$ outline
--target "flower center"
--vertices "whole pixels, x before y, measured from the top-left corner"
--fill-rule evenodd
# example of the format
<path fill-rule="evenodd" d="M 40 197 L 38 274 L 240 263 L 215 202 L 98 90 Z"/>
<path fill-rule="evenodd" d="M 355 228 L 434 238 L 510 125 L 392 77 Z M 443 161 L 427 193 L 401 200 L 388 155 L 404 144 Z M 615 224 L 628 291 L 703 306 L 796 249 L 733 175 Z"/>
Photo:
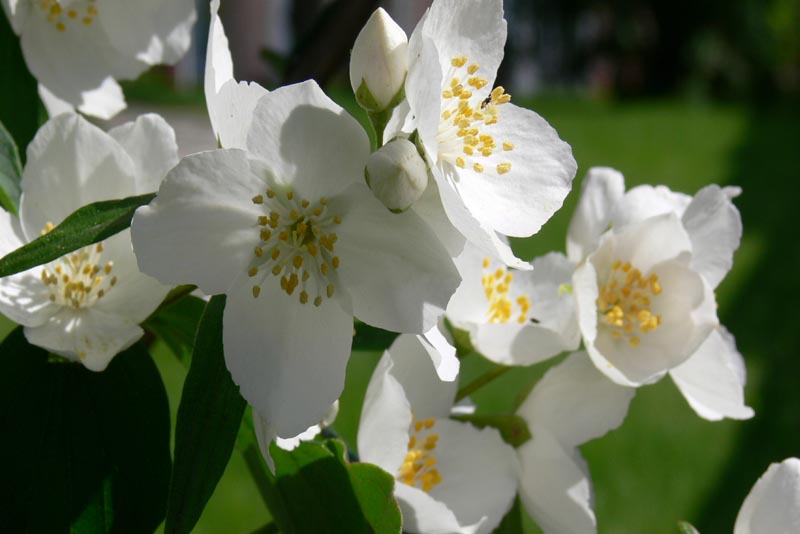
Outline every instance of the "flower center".
<path fill-rule="evenodd" d="M 295 196 L 292 190 L 281 193 L 268 188 L 265 195 L 259 194 L 251 199 L 254 204 L 264 206 L 264 215 L 258 217 L 260 243 L 254 249 L 254 254 L 247 273 L 252 278 L 260 277 L 260 284 L 270 274 L 280 278 L 280 288 L 291 296 L 299 287 L 299 300 L 303 305 L 311 301 L 316 306 L 320 306 L 324 297 L 333 298 L 335 287 L 335 270 L 340 266 L 340 259 L 335 254 L 335 245 L 339 237 L 331 230 L 342 222 L 341 215 L 329 213 L 328 200 L 323 197 L 315 203 Z M 258 297 L 262 287 L 257 283 L 252 289 L 254 297 Z"/>
<path fill-rule="evenodd" d="M 113 268 L 113 262 L 107 261 L 103 266 L 102 261 L 103 242 L 88 246 L 66 255 L 42 268 L 41 273 L 42 282 L 47 286 L 50 292 L 49 301 L 76 309 L 88 308 L 106 295 L 117 283 L 117 276 L 111 276 Z M 49 221 L 41 233 L 43 235 L 51 231 L 55 226 Z"/>
<path fill-rule="evenodd" d="M 499 176 L 511 171 L 511 163 L 492 156 L 498 151 L 510 151 L 515 148 L 511 142 L 505 141 L 498 147 L 493 136 L 488 132 L 499 120 L 499 106 L 510 102 L 510 96 L 499 86 L 492 90 L 487 99 L 481 99 L 472 91 L 478 91 L 489 83 L 487 79 L 478 75 L 479 67 L 477 63 L 469 63 L 466 55 L 452 58 L 450 73 L 445 77 L 444 88 L 442 92 L 443 106 L 437 139 L 439 148 L 439 158 L 446 160 L 461 168 L 471 167 L 476 173 L 482 173 L 488 169 L 494 169 Z"/>
<path fill-rule="evenodd" d="M 68 25 L 79 22 L 87 26 L 91 25 L 94 21 L 98 14 L 98 10 L 96 6 L 98 0 L 33 0 L 46 17 L 48 21 L 54 25 L 59 32 L 67 31 Z"/>
<path fill-rule="evenodd" d="M 510 295 L 511 284 L 514 275 L 503 268 L 499 268 L 493 272 L 489 272 L 490 260 L 487 256 L 483 261 L 484 273 L 482 277 L 482 284 L 489 306 L 487 313 L 489 322 L 493 324 L 509 322 L 515 314 L 517 323 L 523 324 L 527 321 L 531 303 L 528 295 L 519 295 L 514 301 Z M 515 303 L 518 311 L 515 312 Z"/>
<path fill-rule="evenodd" d="M 661 316 L 651 313 L 651 298 L 657 297 L 662 291 L 657 274 L 653 273 L 646 277 L 628 261 L 624 263 L 619 259 L 613 264 L 611 272 L 605 285 L 600 288 L 597 303 L 601 321 L 612 328 L 611 334 L 614 339 L 626 339 L 631 347 L 637 347 L 641 341 L 638 334 L 646 334 L 657 329 L 661 323 Z"/>
<path fill-rule="evenodd" d="M 408 452 L 396 478 L 407 485 L 421 488 L 424 492 L 429 492 L 433 487 L 442 482 L 443 478 L 439 471 L 435 467 L 437 460 L 434 454 L 440 436 L 432 431 L 435 421 L 432 417 L 424 421 L 416 420 L 413 424 L 413 431 L 408 442 Z"/>

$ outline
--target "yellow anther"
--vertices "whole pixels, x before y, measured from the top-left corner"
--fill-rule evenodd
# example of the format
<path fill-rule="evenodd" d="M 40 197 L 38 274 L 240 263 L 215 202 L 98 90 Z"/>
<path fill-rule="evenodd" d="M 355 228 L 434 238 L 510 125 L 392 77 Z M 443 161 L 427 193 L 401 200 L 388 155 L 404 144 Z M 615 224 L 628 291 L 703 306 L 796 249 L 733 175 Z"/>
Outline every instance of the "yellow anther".
<path fill-rule="evenodd" d="M 332 298 L 334 294 L 334 285 L 332 284 L 328 284 L 326 288 L 326 293 L 328 298 Z"/>
<path fill-rule="evenodd" d="M 267 189 L 266 191 L 267 197 L 271 199 L 275 197 L 276 195 L 275 191 L 270 189 Z"/>
<path fill-rule="evenodd" d="M 293 200 L 294 196 L 294 194 L 292 190 L 289 190 L 286 195 L 288 200 Z"/>
<path fill-rule="evenodd" d="M 466 56 L 458 56 L 451 59 L 451 65 L 454 67 L 458 68 L 462 67 L 467 63 L 468 59 Z"/>
<path fill-rule="evenodd" d="M 290 212 L 289 218 L 293 220 L 299 218 L 299 214 L 298 211 L 293 209 Z"/>
<path fill-rule="evenodd" d="M 250 277 L 254 277 L 256 276 L 258 272 L 258 268 L 256 267 L 250 267 L 248 271 L 248 276 Z"/>
<path fill-rule="evenodd" d="M 293 259 L 293 264 L 296 269 L 302 268 L 303 264 L 303 257 L 299 255 L 295 255 Z"/>
<path fill-rule="evenodd" d="M 332 265 L 335 269 L 338 269 L 340 264 L 340 260 L 338 256 L 334 256 L 331 261 Z"/>
<path fill-rule="evenodd" d="M 484 169 L 483 165 L 479 163 L 475 163 L 473 166 L 474 171 L 478 173 L 482 173 L 484 170 Z"/>
<path fill-rule="evenodd" d="M 262 229 L 260 232 L 260 237 L 262 241 L 268 241 L 271 237 L 271 231 L 266 229 Z"/>
<path fill-rule="evenodd" d="M 299 299 L 302 304 L 306 304 L 308 302 L 309 298 L 308 293 L 305 291 L 301 291 L 300 296 L 299 294 Z"/>
<path fill-rule="evenodd" d="M 279 264 L 274 266 L 273 267 L 271 271 L 274 276 L 278 276 L 282 271 L 283 269 L 282 265 Z"/>
<path fill-rule="evenodd" d="M 307 249 L 309 253 L 313 256 L 316 256 L 318 252 L 318 249 L 316 245 L 312 242 L 307 244 Z"/>
<path fill-rule="evenodd" d="M 59 32 L 63 32 L 66 30 L 66 26 L 61 22 L 57 22 L 59 23 L 56 23 L 56 27 Z"/>
<path fill-rule="evenodd" d="M 428 429 L 432 427 L 435 423 L 435 420 L 432 418 L 430 418 L 426 420 L 424 424 L 425 428 Z M 438 436 L 435 438 L 438 439 Z"/>
<path fill-rule="evenodd" d="M 90 5 L 87 8 L 87 13 L 94 16 L 95 15 L 98 13 L 96 8 L 94 6 Z"/>
<path fill-rule="evenodd" d="M 272 249 L 271 256 L 272 260 L 277 260 L 280 255 L 280 250 L 276 247 Z"/>
<path fill-rule="evenodd" d="M 258 298 L 260 294 L 261 290 L 260 286 L 256 285 L 254 285 L 252 289 L 252 293 L 254 298 Z"/>
<path fill-rule="evenodd" d="M 91 25 L 93 21 L 93 18 L 89 17 L 84 17 L 82 20 L 83 24 L 87 25 Z"/>
<path fill-rule="evenodd" d="M 470 75 L 472 75 L 476 73 L 479 69 L 479 65 L 475 63 L 473 63 L 468 66 L 467 71 Z"/>
<path fill-rule="evenodd" d="M 342 217 L 339 215 L 335 215 L 333 218 L 333 222 L 338 225 L 342 223 Z"/>
<path fill-rule="evenodd" d="M 323 262 L 320 266 L 320 270 L 323 276 L 327 276 L 329 273 L 329 269 L 328 264 L 324 263 Z"/>
<path fill-rule="evenodd" d="M 319 307 L 322 303 L 323 300 L 322 297 L 318 296 L 314 299 L 314 305 L 317 307 Z"/>
<path fill-rule="evenodd" d="M 262 226 L 265 226 L 270 222 L 268 217 L 264 216 L 259 216 L 258 219 L 258 224 Z"/>
<path fill-rule="evenodd" d="M 497 173 L 500 174 L 504 174 L 510 172 L 511 168 L 511 163 L 507 162 L 505 162 L 497 165 Z"/>
<path fill-rule="evenodd" d="M 453 98 L 454 94 L 452 90 L 446 89 L 448 90 L 443 90 L 441 94 L 442 94 L 442 98 L 446 99 L 450 99 Z"/>
<path fill-rule="evenodd" d="M 329 202 L 329 200 L 325 197 L 321 197 L 319 200 L 320 205 L 325 206 L 327 206 Z"/>
<path fill-rule="evenodd" d="M 255 204 L 263 204 L 264 200 L 263 196 L 259 194 L 260 195 L 257 195 L 252 198 L 252 202 Z"/>

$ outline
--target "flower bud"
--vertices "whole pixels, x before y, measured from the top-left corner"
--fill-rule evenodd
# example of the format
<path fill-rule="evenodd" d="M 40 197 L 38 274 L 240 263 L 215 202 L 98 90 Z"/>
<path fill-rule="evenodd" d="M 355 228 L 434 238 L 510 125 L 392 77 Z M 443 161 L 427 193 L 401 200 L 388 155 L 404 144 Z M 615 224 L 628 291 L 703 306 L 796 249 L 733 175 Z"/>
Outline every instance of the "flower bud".
<path fill-rule="evenodd" d="M 356 38 L 352 51 L 350 66 L 350 77 L 351 85 L 360 106 L 371 112 L 379 112 L 395 106 L 402 98 L 402 91 L 407 71 L 407 46 L 408 42 L 406 34 L 382 8 L 378 8 L 371 16 Z"/>
<path fill-rule="evenodd" d="M 428 178 L 427 167 L 414 144 L 404 139 L 395 139 L 372 154 L 367 162 L 366 171 L 367 181 L 376 196 L 390 211 L 397 212 L 405 211 L 416 201 L 421 197 L 427 186 Z"/>

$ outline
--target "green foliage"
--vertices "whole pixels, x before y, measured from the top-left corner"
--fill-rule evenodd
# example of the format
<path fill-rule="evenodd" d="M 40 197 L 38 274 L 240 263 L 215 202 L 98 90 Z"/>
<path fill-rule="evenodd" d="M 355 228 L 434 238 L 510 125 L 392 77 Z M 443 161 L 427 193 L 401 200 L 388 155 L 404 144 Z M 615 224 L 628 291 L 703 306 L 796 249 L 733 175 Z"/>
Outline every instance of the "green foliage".
<path fill-rule="evenodd" d="M 6 125 L 12 137 L 16 140 L 16 144 L 24 149 L 33 138 L 39 126 L 39 111 L 40 107 L 37 89 L 37 82 L 28 70 L 21 51 L 19 40 L 12 30 L 6 17 L 0 15 L 0 64 L 3 74 L 2 83 L 0 83 L 0 122 Z"/>
<path fill-rule="evenodd" d="M 199 298 L 185 295 L 179 296 L 178 291 L 184 289 L 193 289 L 195 286 L 180 286 L 166 297 L 165 302 L 152 316 L 145 321 L 143 327 L 165 343 L 169 349 L 185 366 L 189 366 L 199 323 L 206 307 L 206 302 Z M 175 293 L 175 301 L 170 300 Z"/>
<path fill-rule="evenodd" d="M 223 473 L 231 455 L 246 404 L 225 365 L 222 341 L 222 320 L 225 304 L 225 296 L 214 296 L 206 307 L 197 332 L 191 366 L 185 382 L 176 424 L 175 463 L 170 489 L 165 533 L 189 533 L 196 523 Z"/>
<path fill-rule="evenodd" d="M 382 351 L 389 347 L 398 336 L 399 334 L 394 332 L 390 332 L 358 321 L 355 322 L 352 350 L 369 351 L 377 350 Z"/>
<path fill-rule="evenodd" d="M 281 503 L 270 503 L 273 514 L 280 505 L 281 513 L 275 513 L 275 521 L 283 534 L 299 534 L 309 532 L 334 534 L 345 531 L 351 534 L 367 533 L 390 534 L 400 534 L 402 525 L 399 508 L 393 497 L 394 477 L 374 466 L 356 463 L 348 464 L 345 458 L 345 447 L 339 440 L 330 440 L 323 442 L 304 442 L 292 451 L 286 451 L 273 444 L 269 450 L 275 462 L 274 496 Z"/>
<path fill-rule="evenodd" d="M 140 533 L 153 531 L 164 517 L 170 469 L 169 441 L 170 429 L 167 399 L 158 371 L 144 348 L 139 344 L 116 356 L 104 372 L 95 373 L 78 364 L 50 357 L 46 351 L 27 343 L 21 328 L 16 328 L 0 346 L 0 407 L 0 426 L 13 430 L 0 441 L 0 523 L 6 532 L 45 532 L 49 533 L 90 532 Z"/>
<path fill-rule="evenodd" d="M 496 529 L 493 532 L 493 534 L 524 534 L 523 519 L 523 514 L 520 499 L 517 495 L 512 506 Z"/>
<path fill-rule="evenodd" d="M 153 193 L 121 199 L 96 202 L 82 207 L 75 211 L 53 230 L 8 254 L 0 260 L 0 277 L 11 275 L 54 260 L 70 252 L 105 239 L 129 227 L 136 208 L 149 203 L 156 195 Z"/>
<path fill-rule="evenodd" d="M 0 207 L 16 215 L 18 212 L 19 198 L 21 193 L 20 184 L 22 172 L 22 166 L 17 147 L 11 135 L 5 127 L 0 121 Z"/>

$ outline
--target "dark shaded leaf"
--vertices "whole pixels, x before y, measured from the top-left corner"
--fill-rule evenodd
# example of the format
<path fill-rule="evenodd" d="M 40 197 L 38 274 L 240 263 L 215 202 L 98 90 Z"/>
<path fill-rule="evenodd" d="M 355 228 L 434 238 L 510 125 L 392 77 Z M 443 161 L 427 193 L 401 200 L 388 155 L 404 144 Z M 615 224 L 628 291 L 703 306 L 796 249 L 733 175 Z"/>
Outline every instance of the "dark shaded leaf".
<path fill-rule="evenodd" d="M 165 533 L 170 534 L 191 532 L 226 468 L 234 447 L 246 404 L 225 365 L 222 342 L 222 320 L 225 304 L 225 295 L 212 297 L 206 307 L 197 331 L 191 365 L 184 386 L 176 422 L 175 461 L 170 491 Z"/>
<path fill-rule="evenodd" d="M 2 66 L 3 76 L 0 86 L 0 121 L 6 126 L 16 143 L 22 150 L 23 162 L 25 157 L 24 150 L 33 138 L 38 128 L 40 107 L 36 81 L 29 71 L 22 55 L 19 39 L 14 33 L 6 17 L 2 16 L 0 20 L 0 66 Z"/>
<path fill-rule="evenodd" d="M 96 202 L 82 207 L 75 211 L 53 230 L 8 254 L 0 260 L 0 277 L 8 276 L 57 259 L 70 252 L 107 238 L 129 227 L 136 208 L 149 203 L 156 195 L 153 193 L 121 199 Z"/>
<path fill-rule="evenodd" d="M 520 499 L 517 495 L 512 506 L 496 529 L 493 532 L 493 534 L 523 534 L 524 532 L 522 517 L 522 509 Z"/>
<path fill-rule="evenodd" d="M 389 347 L 399 334 L 368 325 L 357 320 L 354 327 L 354 334 L 352 350 L 373 351 L 383 351 Z"/>
<path fill-rule="evenodd" d="M 144 322 L 143 327 L 165 343 L 170 350 L 182 363 L 188 367 L 190 362 L 198 326 L 206 306 L 206 302 L 199 298 L 191 296 L 183 296 L 180 300 L 160 309 Z M 171 298 L 168 294 L 165 302 Z"/>
<path fill-rule="evenodd" d="M 77 363 L 50 360 L 46 351 L 27 343 L 20 327 L 0 345 L 0 421 L 6 437 L 0 441 L 0 523 L 7 532 L 94 532 L 131 533 L 152 532 L 163 519 L 171 466 L 169 448 L 170 427 L 168 402 L 158 370 L 140 343 L 115 357 L 104 372 L 95 374 Z"/>
<path fill-rule="evenodd" d="M 21 193 L 20 184 L 22 172 L 22 166 L 17 147 L 11 135 L 0 121 L 0 207 L 16 215 L 18 213 L 19 199 Z"/>

